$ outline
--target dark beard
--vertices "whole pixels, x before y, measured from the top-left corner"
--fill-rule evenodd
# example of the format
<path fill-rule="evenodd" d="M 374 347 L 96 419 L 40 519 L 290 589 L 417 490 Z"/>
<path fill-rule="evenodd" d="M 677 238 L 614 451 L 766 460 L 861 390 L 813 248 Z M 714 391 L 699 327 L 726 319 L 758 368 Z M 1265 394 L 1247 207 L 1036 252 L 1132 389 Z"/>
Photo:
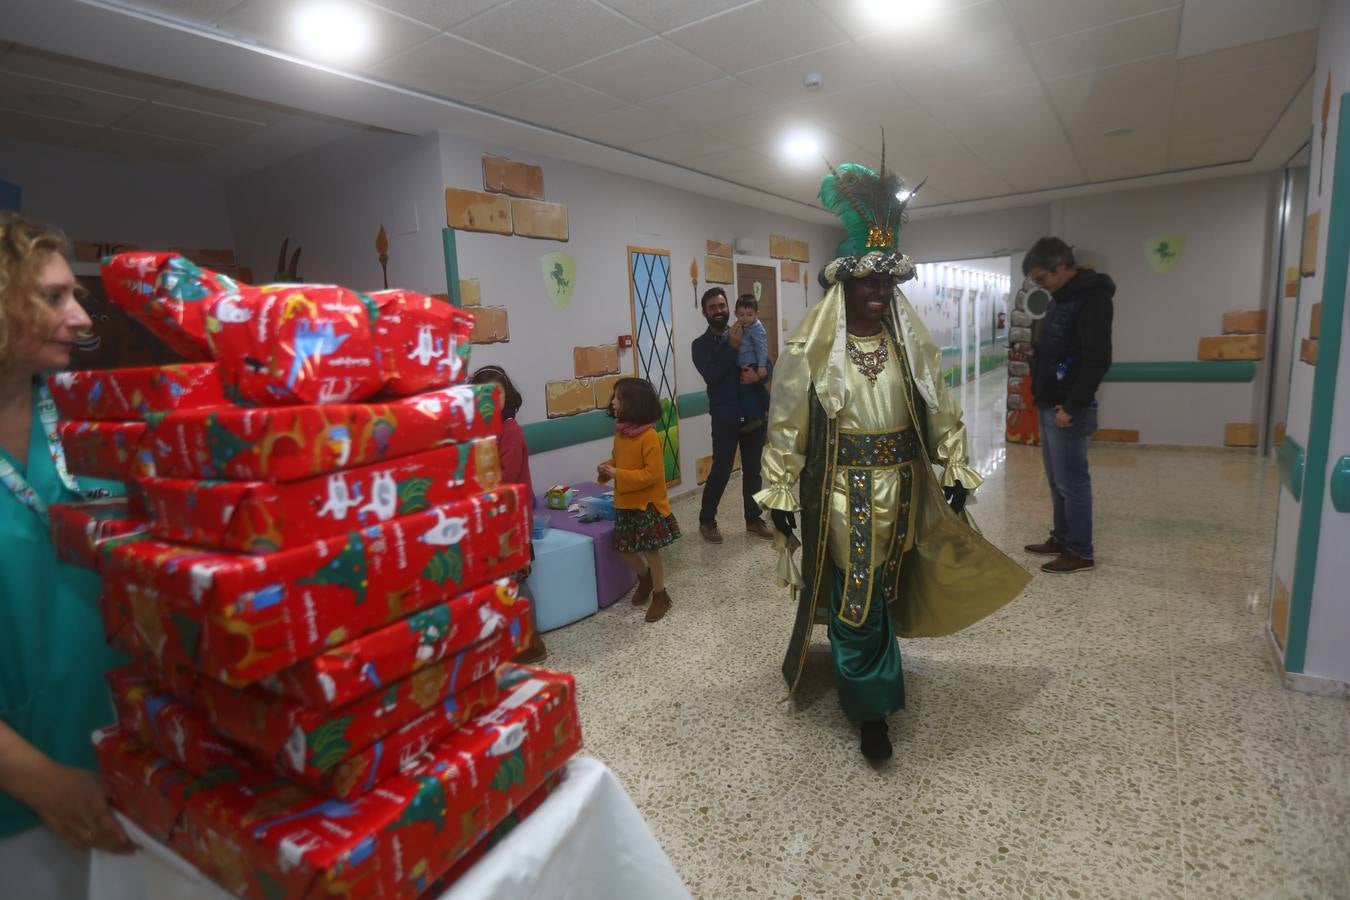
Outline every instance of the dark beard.
<path fill-rule="evenodd" d="M 720 330 L 725 328 L 729 321 L 729 315 L 723 314 L 708 317 L 709 324 L 715 329 Z"/>

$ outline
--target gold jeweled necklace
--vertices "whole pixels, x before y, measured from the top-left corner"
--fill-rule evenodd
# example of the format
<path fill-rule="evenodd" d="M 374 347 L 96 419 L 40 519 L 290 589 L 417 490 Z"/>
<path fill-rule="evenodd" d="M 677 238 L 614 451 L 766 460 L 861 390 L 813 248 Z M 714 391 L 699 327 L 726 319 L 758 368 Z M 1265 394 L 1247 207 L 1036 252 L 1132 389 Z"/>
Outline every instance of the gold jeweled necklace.
<path fill-rule="evenodd" d="M 846 338 L 846 349 L 848 356 L 860 373 L 867 377 L 871 383 L 875 383 L 879 375 L 885 370 L 889 357 L 888 343 L 883 332 L 877 350 L 864 352 L 855 344 L 851 336 Z"/>

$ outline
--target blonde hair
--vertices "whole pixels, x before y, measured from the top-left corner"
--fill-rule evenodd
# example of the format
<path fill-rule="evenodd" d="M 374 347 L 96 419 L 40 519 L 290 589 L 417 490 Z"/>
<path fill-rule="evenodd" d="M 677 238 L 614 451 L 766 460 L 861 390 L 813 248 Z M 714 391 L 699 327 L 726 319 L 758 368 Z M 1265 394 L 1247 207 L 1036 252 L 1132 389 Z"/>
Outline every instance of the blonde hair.
<path fill-rule="evenodd" d="M 26 338 L 39 332 L 47 316 L 47 305 L 42 293 L 41 274 L 50 253 L 64 254 L 68 247 L 67 239 L 58 231 L 40 224 L 18 213 L 0 213 L 0 372 L 14 364 L 15 346 Z"/>

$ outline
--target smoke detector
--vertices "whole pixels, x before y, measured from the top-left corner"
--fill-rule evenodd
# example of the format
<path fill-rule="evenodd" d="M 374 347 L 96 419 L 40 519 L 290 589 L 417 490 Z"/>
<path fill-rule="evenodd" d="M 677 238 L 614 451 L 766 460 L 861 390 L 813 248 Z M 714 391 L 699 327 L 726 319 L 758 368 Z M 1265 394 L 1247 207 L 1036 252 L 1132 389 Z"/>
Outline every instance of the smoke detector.
<path fill-rule="evenodd" d="M 806 91 L 811 92 L 818 92 L 823 86 L 824 79 L 820 73 L 813 72 L 809 72 L 803 75 L 803 86 Z"/>

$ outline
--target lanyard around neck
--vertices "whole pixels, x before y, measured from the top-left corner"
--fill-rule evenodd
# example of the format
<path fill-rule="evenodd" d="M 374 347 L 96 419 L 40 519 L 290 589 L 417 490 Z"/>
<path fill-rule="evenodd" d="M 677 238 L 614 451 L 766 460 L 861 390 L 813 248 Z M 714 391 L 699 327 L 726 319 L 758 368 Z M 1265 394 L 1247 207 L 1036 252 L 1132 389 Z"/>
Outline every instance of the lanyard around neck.
<path fill-rule="evenodd" d="M 63 486 L 83 499 L 102 493 L 98 491 L 83 492 L 67 468 L 64 451 L 57 431 L 57 411 L 49 387 L 40 379 L 37 386 L 36 411 L 45 433 L 49 455 Z M 22 503 L 44 519 L 47 511 L 47 504 L 7 458 L 0 456 L 0 482 Z"/>

